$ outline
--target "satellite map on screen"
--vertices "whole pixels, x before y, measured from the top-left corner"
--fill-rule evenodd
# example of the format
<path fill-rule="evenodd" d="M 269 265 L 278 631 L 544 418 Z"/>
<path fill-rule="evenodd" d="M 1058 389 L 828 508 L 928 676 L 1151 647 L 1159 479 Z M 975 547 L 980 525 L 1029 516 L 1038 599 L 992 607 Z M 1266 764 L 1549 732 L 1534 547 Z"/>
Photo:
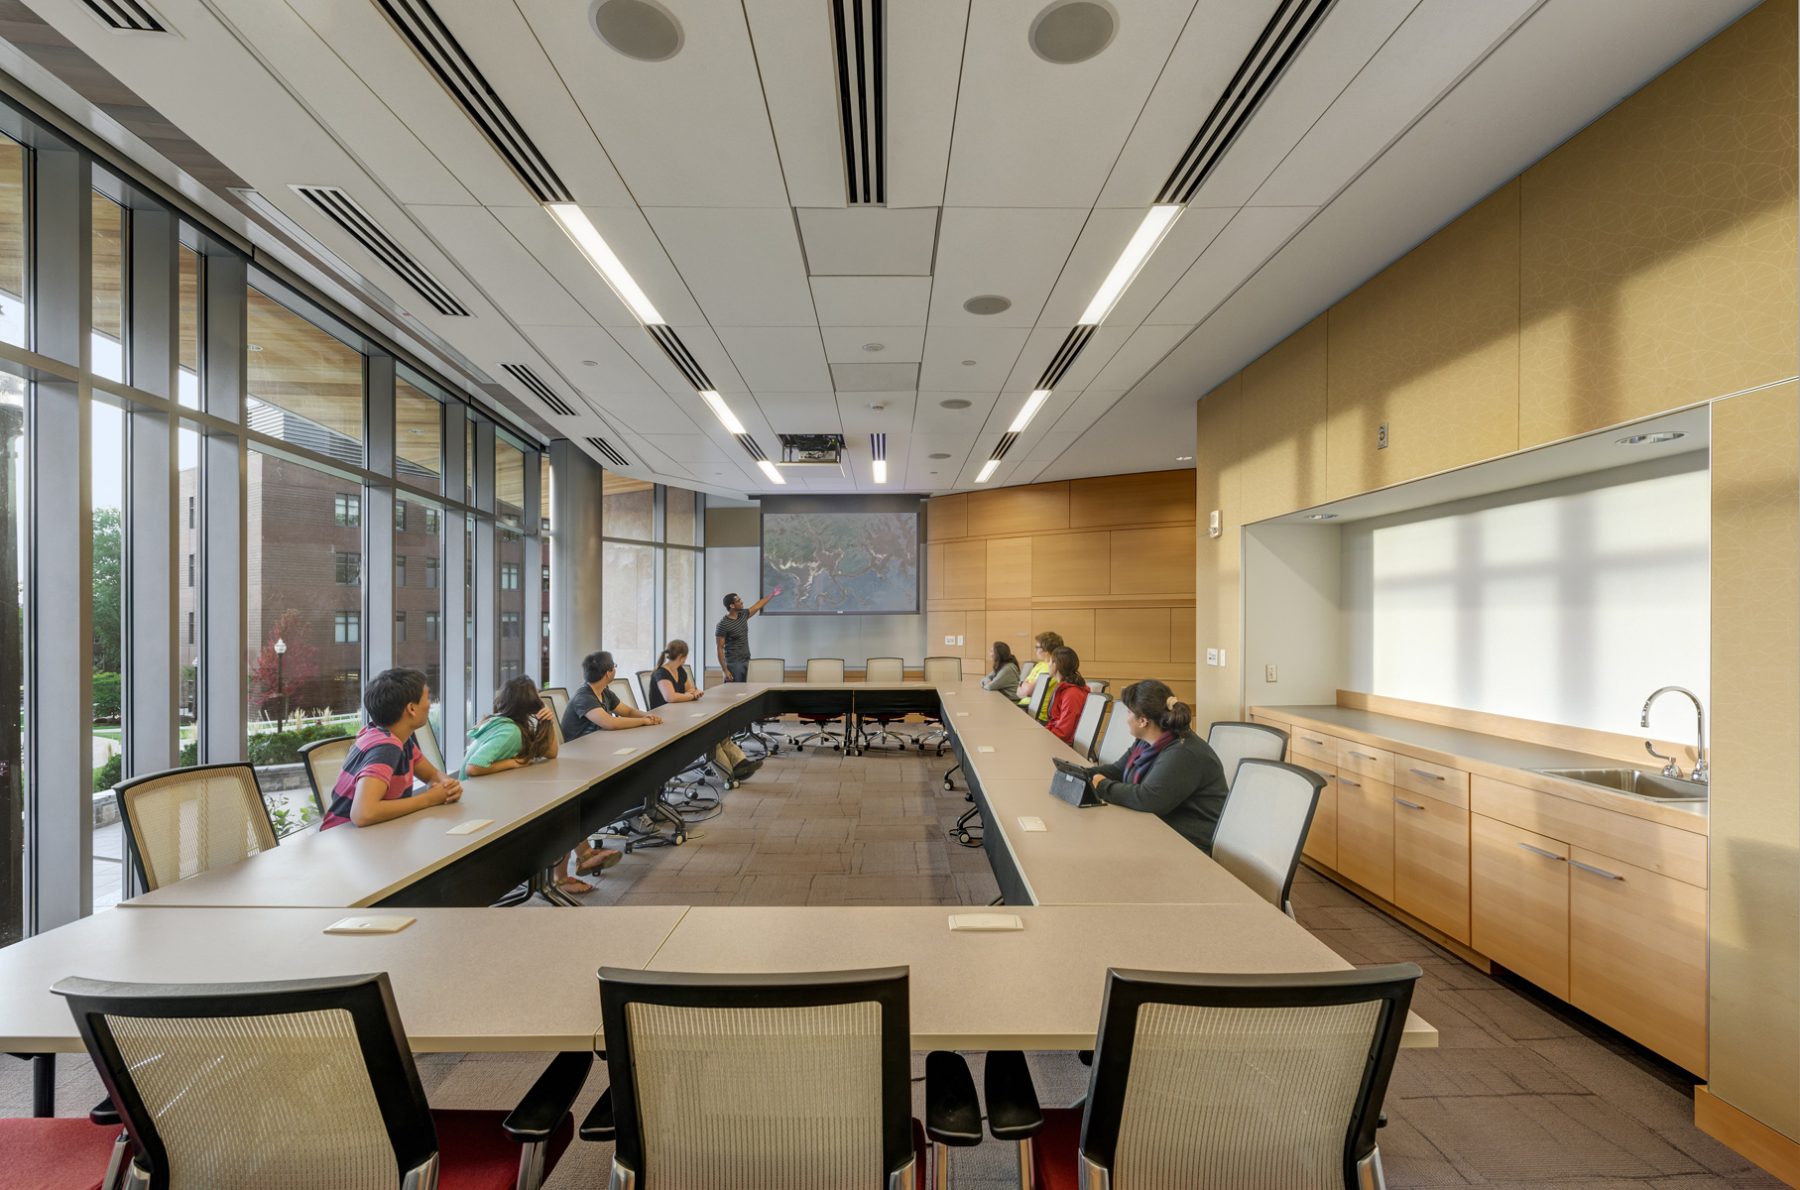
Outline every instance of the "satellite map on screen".
<path fill-rule="evenodd" d="M 765 513 L 762 519 L 763 590 L 783 589 L 766 608 L 767 613 L 809 614 L 916 613 L 919 607 L 918 576 L 918 519 L 916 513 Z"/>

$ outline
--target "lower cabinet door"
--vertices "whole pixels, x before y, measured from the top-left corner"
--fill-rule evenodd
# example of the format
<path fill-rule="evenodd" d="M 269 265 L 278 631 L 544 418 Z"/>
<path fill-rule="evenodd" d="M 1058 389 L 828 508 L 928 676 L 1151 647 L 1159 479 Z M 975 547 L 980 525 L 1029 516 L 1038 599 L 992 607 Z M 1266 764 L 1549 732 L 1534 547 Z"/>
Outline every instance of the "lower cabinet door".
<path fill-rule="evenodd" d="M 1394 807 L 1392 785 L 1363 775 L 1340 772 L 1334 784 L 1337 788 L 1337 871 L 1380 898 L 1392 902 L 1394 891 Z"/>
<path fill-rule="evenodd" d="M 1394 794 L 1394 905 L 1465 945 L 1470 939 L 1470 860 L 1469 811 L 1431 796 L 1400 790 Z"/>
<path fill-rule="evenodd" d="M 1707 890 L 1576 847 L 1570 854 L 1570 1002 L 1695 1074 L 1706 1075 L 1707 945 Z"/>
<path fill-rule="evenodd" d="M 1308 763 L 1303 759 L 1297 763 L 1318 773 L 1326 781 L 1320 792 L 1313 819 L 1303 844 L 1303 854 L 1320 865 L 1336 870 L 1338 860 L 1337 831 L 1337 782 L 1333 766 L 1316 763 Z"/>
<path fill-rule="evenodd" d="M 1568 999 L 1570 962 L 1568 845 L 1475 813 L 1471 817 L 1471 945 L 1476 950 L 1560 998 Z"/>

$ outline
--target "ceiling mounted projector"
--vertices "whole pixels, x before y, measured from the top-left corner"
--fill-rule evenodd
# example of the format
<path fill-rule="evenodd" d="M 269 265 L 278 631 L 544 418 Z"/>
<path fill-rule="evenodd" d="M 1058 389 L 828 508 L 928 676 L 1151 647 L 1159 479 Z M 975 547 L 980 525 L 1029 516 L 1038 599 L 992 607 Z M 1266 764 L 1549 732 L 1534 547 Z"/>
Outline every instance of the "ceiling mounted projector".
<path fill-rule="evenodd" d="M 784 468 L 801 468 L 831 470 L 843 475 L 842 459 L 845 440 L 841 434 L 780 434 L 781 456 L 778 465 Z"/>

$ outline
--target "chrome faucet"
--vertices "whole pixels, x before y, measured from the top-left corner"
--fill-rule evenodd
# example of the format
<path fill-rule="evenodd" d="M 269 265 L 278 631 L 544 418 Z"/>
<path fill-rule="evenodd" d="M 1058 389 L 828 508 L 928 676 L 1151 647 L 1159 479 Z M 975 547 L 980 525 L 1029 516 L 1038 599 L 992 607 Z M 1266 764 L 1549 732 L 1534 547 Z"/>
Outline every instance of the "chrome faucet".
<path fill-rule="evenodd" d="M 1690 690 L 1677 686 L 1665 686 L 1656 690 L 1647 699 L 1642 709 L 1641 726 L 1648 728 L 1651 708 L 1658 698 L 1664 694 L 1673 692 L 1685 695 L 1694 703 L 1697 719 L 1696 763 L 1692 772 L 1687 779 L 1703 784 L 1709 782 L 1709 768 L 1706 750 L 1705 713 L 1700 698 Z M 1662 771 L 1664 776 L 1682 778 L 1677 759 L 1657 752 L 1652 741 L 1645 740 L 1645 748 L 1650 755 L 1667 762 Z"/>

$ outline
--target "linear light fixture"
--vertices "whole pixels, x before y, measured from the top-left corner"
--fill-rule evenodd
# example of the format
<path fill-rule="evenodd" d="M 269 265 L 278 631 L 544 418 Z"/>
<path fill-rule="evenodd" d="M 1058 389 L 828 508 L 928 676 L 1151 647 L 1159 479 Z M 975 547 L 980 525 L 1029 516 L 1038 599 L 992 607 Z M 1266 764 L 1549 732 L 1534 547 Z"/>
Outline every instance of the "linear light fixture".
<path fill-rule="evenodd" d="M 699 395 L 728 431 L 734 435 L 741 435 L 746 433 L 744 426 L 726 404 L 721 395 L 716 390 L 699 390 Z"/>
<path fill-rule="evenodd" d="M 545 208 L 586 258 L 638 320 L 647 326 L 664 325 L 664 320 L 651 302 L 579 206 L 574 203 L 546 203 Z"/>
<path fill-rule="evenodd" d="M 986 483 L 992 476 L 1001 461 L 997 458 L 990 458 L 983 466 L 976 478 L 976 483 Z"/>
<path fill-rule="evenodd" d="M 884 432 L 870 434 L 873 483 L 884 485 L 887 481 L 886 436 Z"/>
<path fill-rule="evenodd" d="M 1157 204 L 1150 208 L 1079 320 L 1080 325 L 1098 325 L 1105 319 L 1184 209 L 1180 204 Z"/>
<path fill-rule="evenodd" d="M 766 458 L 757 461 L 758 466 L 771 482 L 778 485 L 785 485 L 786 481 L 775 464 Z"/>
<path fill-rule="evenodd" d="M 1009 427 L 1008 433 L 1019 433 L 1024 431 L 1051 395 L 1051 391 L 1047 389 L 1039 389 L 1032 392 Z"/>
<path fill-rule="evenodd" d="M 885 484 L 887 480 L 887 463 L 885 459 L 873 460 L 872 466 L 873 480 L 875 484 Z"/>

